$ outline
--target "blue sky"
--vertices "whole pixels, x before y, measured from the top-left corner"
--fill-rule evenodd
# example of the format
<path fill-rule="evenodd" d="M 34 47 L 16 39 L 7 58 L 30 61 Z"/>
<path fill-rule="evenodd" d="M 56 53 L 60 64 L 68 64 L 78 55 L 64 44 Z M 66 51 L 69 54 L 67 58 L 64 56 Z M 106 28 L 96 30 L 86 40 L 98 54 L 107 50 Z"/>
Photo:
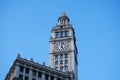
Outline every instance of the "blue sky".
<path fill-rule="evenodd" d="M 32 57 L 36 62 L 43 63 L 43 60 L 48 66 L 49 56 L 49 40 L 51 32 L 52 27 L 56 25 L 58 17 L 60 16 L 63 10 L 66 12 L 71 21 L 71 23 L 75 29 L 77 42 L 78 52 L 78 59 L 79 65 L 78 63 L 79 80 L 120 80 L 120 26 L 120 1 L 118 0 L 0 0 L 0 55 L 0 77 L 1 75 L 0 80 L 3 80 L 5 77 L 10 68 L 18 53 L 20 53 L 22 58 L 27 58 L 28 60 Z M 63 7 L 64 4 L 64 9 Z"/>

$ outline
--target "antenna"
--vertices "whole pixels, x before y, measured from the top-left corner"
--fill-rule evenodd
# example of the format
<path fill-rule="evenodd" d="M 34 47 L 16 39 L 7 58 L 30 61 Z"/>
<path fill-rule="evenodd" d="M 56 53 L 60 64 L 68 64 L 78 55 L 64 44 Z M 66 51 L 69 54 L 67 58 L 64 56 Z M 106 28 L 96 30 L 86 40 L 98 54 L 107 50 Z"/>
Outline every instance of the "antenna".
<path fill-rule="evenodd" d="M 63 2 L 62 7 L 62 13 L 66 12 L 65 11 L 65 6 Z"/>

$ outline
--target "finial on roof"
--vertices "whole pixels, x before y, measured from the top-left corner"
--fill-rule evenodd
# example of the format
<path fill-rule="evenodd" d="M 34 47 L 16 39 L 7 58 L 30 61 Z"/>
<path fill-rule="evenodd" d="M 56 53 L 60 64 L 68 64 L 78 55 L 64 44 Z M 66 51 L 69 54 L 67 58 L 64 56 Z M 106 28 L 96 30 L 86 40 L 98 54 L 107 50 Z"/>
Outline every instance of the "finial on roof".
<path fill-rule="evenodd" d="M 67 16 L 65 12 L 63 12 L 61 16 Z"/>
<path fill-rule="evenodd" d="M 17 58 L 21 57 L 20 56 L 20 53 L 18 53 Z"/>
<path fill-rule="evenodd" d="M 43 62 L 43 66 L 45 66 L 45 62 Z"/>
<path fill-rule="evenodd" d="M 33 61 L 33 58 L 29 59 L 32 61 Z"/>

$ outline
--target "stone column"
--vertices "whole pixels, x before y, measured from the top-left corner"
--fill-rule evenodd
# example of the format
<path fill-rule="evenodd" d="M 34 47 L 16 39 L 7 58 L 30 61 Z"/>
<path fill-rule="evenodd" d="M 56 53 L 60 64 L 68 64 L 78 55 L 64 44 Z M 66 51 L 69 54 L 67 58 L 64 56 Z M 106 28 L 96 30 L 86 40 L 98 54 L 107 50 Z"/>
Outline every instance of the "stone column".
<path fill-rule="evenodd" d="M 37 68 L 36 73 L 36 80 L 38 80 L 38 72 L 39 70 Z"/>
<path fill-rule="evenodd" d="M 54 80 L 57 80 L 57 75 L 54 75 Z"/>
<path fill-rule="evenodd" d="M 48 80 L 51 80 L 51 73 L 49 73 Z"/>
<path fill-rule="evenodd" d="M 32 80 L 32 75 L 33 77 L 32 72 L 33 68 L 31 67 L 30 66 L 29 76 L 29 80 Z"/>
<path fill-rule="evenodd" d="M 26 65 L 22 66 L 24 67 L 23 72 L 23 80 L 25 79 L 25 75 Z"/>
<path fill-rule="evenodd" d="M 42 71 L 42 80 L 45 80 L 45 73 L 46 72 Z"/>
<path fill-rule="evenodd" d="M 19 76 L 20 69 L 19 65 L 21 64 L 17 63 L 16 64 L 15 66 L 14 77 L 18 78 Z"/>
<path fill-rule="evenodd" d="M 48 80 L 50 80 L 50 76 L 49 74 Z"/>

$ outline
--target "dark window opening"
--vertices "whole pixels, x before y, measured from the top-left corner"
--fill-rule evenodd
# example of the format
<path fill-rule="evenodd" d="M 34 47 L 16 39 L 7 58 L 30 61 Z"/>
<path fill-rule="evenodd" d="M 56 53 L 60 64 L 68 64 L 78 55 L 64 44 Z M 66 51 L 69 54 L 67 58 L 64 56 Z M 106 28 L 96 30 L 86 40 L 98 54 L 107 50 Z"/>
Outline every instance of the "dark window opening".
<path fill-rule="evenodd" d="M 61 66 L 63 64 L 63 60 L 61 60 L 60 62 Z"/>
<path fill-rule="evenodd" d="M 60 26 L 60 29 L 63 29 L 63 26 Z"/>
<path fill-rule="evenodd" d="M 19 77 L 20 80 L 23 80 L 23 75 L 20 74 Z"/>
<path fill-rule="evenodd" d="M 26 68 L 26 69 L 25 73 L 29 74 L 29 68 Z"/>
<path fill-rule="evenodd" d="M 63 66 L 60 66 L 60 71 L 63 71 Z"/>
<path fill-rule="evenodd" d="M 55 59 L 58 59 L 58 55 L 55 55 Z"/>
<path fill-rule="evenodd" d="M 45 80 L 48 80 L 48 75 L 46 73 L 45 78 Z"/>
<path fill-rule="evenodd" d="M 52 76 L 51 75 L 50 80 L 54 80 L 54 77 Z"/>
<path fill-rule="evenodd" d="M 63 59 L 63 54 L 61 54 L 60 57 L 60 59 Z"/>
<path fill-rule="evenodd" d="M 58 61 L 55 61 L 55 65 L 57 66 L 58 65 Z"/>
<path fill-rule="evenodd" d="M 65 37 L 68 37 L 68 31 L 65 31 Z"/>
<path fill-rule="evenodd" d="M 36 72 L 37 71 L 33 70 L 33 76 L 36 76 Z"/>
<path fill-rule="evenodd" d="M 62 80 L 59 78 L 57 78 L 57 80 Z"/>
<path fill-rule="evenodd" d="M 55 38 L 59 38 L 59 32 L 56 32 L 55 34 Z"/>
<path fill-rule="evenodd" d="M 68 64 L 68 60 L 65 60 L 65 64 Z"/>
<path fill-rule="evenodd" d="M 68 58 L 68 54 L 65 54 L 65 58 Z"/>
<path fill-rule="evenodd" d="M 41 78 L 41 74 L 42 76 L 41 72 L 38 72 L 38 77 Z"/>
<path fill-rule="evenodd" d="M 25 75 L 25 80 L 29 80 L 30 79 L 26 76 Z"/>
<path fill-rule="evenodd" d="M 65 71 L 68 71 L 68 66 L 65 66 Z"/>
<path fill-rule="evenodd" d="M 20 72 L 23 72 L 24 71 L 24 67 L 22 66 L 20 66 Z"/>
<path fill-rule="evenodd" d="M 37 80 L 33 78 L 32 78 L 32 80 Z"/>
<path fill-rule="evenodd" d="M 63 32 L 60 32 L 60 37 L 63 38 Z"/>

